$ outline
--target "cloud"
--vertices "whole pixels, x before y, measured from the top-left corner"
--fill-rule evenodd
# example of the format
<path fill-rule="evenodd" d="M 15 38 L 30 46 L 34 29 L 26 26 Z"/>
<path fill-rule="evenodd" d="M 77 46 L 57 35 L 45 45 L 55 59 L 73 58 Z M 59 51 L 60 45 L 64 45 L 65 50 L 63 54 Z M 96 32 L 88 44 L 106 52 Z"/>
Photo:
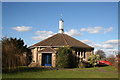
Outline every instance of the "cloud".
<path fill-rule="evenodd" d="M 83 42 L 91 46 L 94 46 L 95 42 L 90 40 L 80 40 Z"/>
<path fill-rule="evenodd" d="M 36 31 L 35 34 L 40 35 L 46 35 L 53 34 L 53 32 L 51 31 Z"/>
<path fill-rule="evenodd" d="M 90 45 L 90 46 L 94 46 L 95 48 L 102 49 L 110 49 L 117 48 L 117 41 L 115 40 L 108 40 L 104 42 L 98 43 L 95 42 L 90 40 L 82 40 L 83 42 Z M 113 44 L 114 43 L 116 44 Z"/>
<path fill-rule="evenodd" d="M 86 43 L 91 43 L 93 41 L 89 40 L 81 40 Z"/>
<path fill-rule="evenodd" d="M 95 47 L 93 48 L 102 49 L 111 49 L 115 46 L 108 44 L 101 44 L 95 43 L 91 41 L 92 42 L 85 42 L 85 43 L 90 45 L 91 46 Z M 84 41 L 83 40 L 83 42 L 84 42 Z"/>
<path fill-rule="evenodd" d="M 75 29 L 72 29 L 67 32 L 64 32 L 67 34 L 71 36 L 79 36 L 83 35 L 83 34 L 79 32 L 79 31 Z"/>
<path fill-rule="evenodd" d="M 108 56 L 112 54 L 112 55 L 116 55 L 119 51 L 118 49 L 103 49 L 104 51 L 107 55 Z"/>
<path fill-rule="evenodd" d="M 29 31 L 33 28 L 32 27 L 26 26 L 16 26 L 18 27 L 13 27 L 12 29 L 17 31 L 20 32 L 24 32 Z"/>
<path fill-rule="evenodd" d="M 120 43 L 120 40 L 108 40 L 103 43 L 112 44 L 116 44 Z"/>
<path fill-rule="evenodd" d="M 95 44 L 95 46 L 103 49 L 110 49 L 114 48 L 114 46 L 110 44 Z"/>
<path fill-rule="evenodd" d="M 104 42 L 106 44 L 110 44 L 114 46 L 115 47 L 120 47 L 120 40 L 108 40 Z"/>
<path fill-rule="evenodd" d="M 113 30 L 113 27 L 108 27 L 110 28 L 104 29 L 104 33 L 105 33 L 109 32 Z"/>
<path fill-rule="evenodd" d="M 107 49 L 111 49 L 118 48 L 119 45 L 120 47 L 120 40 L 108 40 L 104 42 L 103 42 L 100 44 L 95 44 L 94 46 L 98 48 Z"/>
<path fill-rule="evenodd" d="M 89 40 L 82 40 L 83 42 L 89 45 L 94 47 L 95 48 L 94 51 L 95 52 L 99 49 L 103 50 L 106 54 L 108 56 L 112 54 L 115 55 L 117 52 L 118 54 L 119 49 L 118 51 L 118 46 L 117 45 L 119 44 L 120 40 L 108 40 L 104 42 L 99 43 Z"/>
<path fill-rule="evenodd" d="M 54 33 L 51 31 L 37 31 L 34 33 L 38 36 L 32 37 L 32 39 L 37 40 L 42 40 L 47 38 L 53 35 Z"/>
<path fill-rule="evenodd" d="M 104 51 L 111 53 L 109 52 L 118 52 L 118 49 L 108 49 Z"/>
<path fill-rule="evenodd" d="M 94 44 L 95 49 L 96 48 L 105 49 L 111 49 L 116 48 L 118 47 L 112 44 L 108 44 L 102 43 L 100 44 Z"/>
<path fill-rule="evenodd" d="M 32 39 L 37 40 L 42 40 L 47 38 L 55 34 L 56 33 L 54 33 L 51 31 L 37 31 L 34 33 L 38 36 L 32 37 Z M 71 36 L 79 36 L 83 34 L 74 29 L 72 29 L 67 32 L 64 32 L 67 34 Z"/>
<path fill-rule="evenodd" d="M 114 29 L 112 27 L 106 28 L 104 28 L 100 26 L 95 26 L 97 27 L 91 27 L 85 28 L 81 28 L 80 31 L 86 31 L 86 32 L 94 34 L 99 33 L 106 33 L 112 31 Z"/>
<path fill-rule="evenodd" d="M 103 50 L 105 53 L 107 57 L 111 55 L 115 55 L 120 51 L 117 49 L 101 49 L 99 50 Z M 97 50 L 93 52 L 95 52 L 99 49 L 95 49 Z"/>
<path fill-rule="evenodd" d="M 104 44 L 103 43 L 102 48 L 109 49 L 115 48 L 114 47 L 114 46 L 110 44 Z"/>

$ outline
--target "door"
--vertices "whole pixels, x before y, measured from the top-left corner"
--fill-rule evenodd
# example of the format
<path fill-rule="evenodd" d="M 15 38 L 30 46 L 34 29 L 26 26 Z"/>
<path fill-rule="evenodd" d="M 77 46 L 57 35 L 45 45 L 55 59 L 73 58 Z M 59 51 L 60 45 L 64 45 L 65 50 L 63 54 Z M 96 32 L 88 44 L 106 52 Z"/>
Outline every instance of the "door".
<path fill-rule="evenodd" d="M 52 66 L 52 54 L 50 53 L 42 53 L 42 66 Z"/>

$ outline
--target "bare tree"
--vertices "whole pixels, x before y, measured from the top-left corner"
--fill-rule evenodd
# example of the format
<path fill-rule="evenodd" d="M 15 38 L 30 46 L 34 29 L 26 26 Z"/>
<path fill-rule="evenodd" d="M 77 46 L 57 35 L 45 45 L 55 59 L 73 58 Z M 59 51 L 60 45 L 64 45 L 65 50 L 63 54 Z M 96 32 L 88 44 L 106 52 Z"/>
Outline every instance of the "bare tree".
<path fill-rule="evenodd" d="M 106 55 L 104 51 L 102 50 L 97 50 L 95 53 L 95 54 L 100 56 L 100 59 L 106 58 Z"/>

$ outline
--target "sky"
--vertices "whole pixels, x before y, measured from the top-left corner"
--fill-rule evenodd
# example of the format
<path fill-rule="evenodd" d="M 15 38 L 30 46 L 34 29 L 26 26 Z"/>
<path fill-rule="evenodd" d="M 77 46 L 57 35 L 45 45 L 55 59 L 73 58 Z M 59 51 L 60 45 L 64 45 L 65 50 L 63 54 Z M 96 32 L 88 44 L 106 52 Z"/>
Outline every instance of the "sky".
<path fill-rule="evenodd" d="M 65 33 L 89 45 L 95 48 L 95 51 L 99 49 L 103 50 L 105 51 L 107 55 L 114 54 L 114 51 L 117 51 L 118 37 L 118 3 L 116 2 L 3 2 L 2 5 L 2 26 L 3 36 L 10 37 L 15 37 L 23 39 L 26 45 L 30 46 L 53 35 L 57 33 L 58 33 L 59 28 L 58 23 L 60 19 L 60 15 L 62 14 L 63 15 L 62 18 L 64 21 L 64 29 Z"/>

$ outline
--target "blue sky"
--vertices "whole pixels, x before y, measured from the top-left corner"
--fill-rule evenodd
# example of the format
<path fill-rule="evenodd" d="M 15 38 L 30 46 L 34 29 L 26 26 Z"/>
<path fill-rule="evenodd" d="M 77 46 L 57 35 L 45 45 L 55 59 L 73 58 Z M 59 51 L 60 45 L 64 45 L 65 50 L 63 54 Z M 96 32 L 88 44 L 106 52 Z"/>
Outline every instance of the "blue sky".
<path fill-rule="evenodd" d="M 85 43 L 94 47 L 95 47 L 95 50 L 100 49 L 104 50 L 106 53 L 107 54 L 113 54 L 113 52 L 110 52 L 117 49 L 118 29 L 118 3 L 116 2 L 3 2 L 2 7 L 2 16 L 3 36 L 12 37 L 22 38 L 28 46 L 29 46 L 38 42 L 56 33 L 58 33 L 58 21 L 60 20 L 60 16 L 61 12 L 63 14 L 64 26 L 65 33 Z"/>

